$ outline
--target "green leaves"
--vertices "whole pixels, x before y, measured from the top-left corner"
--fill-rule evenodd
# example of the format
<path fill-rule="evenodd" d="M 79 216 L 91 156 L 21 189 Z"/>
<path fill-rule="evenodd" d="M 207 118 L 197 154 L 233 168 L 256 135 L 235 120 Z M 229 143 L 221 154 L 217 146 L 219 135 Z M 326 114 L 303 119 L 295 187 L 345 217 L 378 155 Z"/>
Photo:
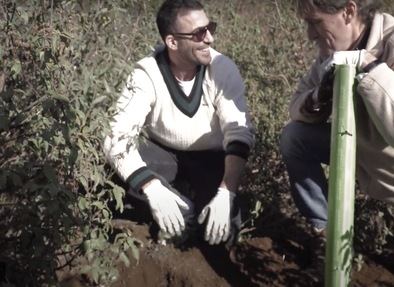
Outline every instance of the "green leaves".
<path fill-rule="evenodd" d="M 19 60 L 15 60 L 12 66 L 11 67 L 11 73 L 13 78 L 16 79 L 17 77 L 20 73 L 22 69 L 22 66 L 20 61 Z"/>
<path fill-rule="evenodd" d="M 148 17 L 136 1 L 100 1 L 87 4 L 69 0 L 57 2 L 53 6 L 44 1 L 32 0 L 19 5 L 14 1 L 2 8 L 6 19 L 0 18 L 0 25 L 6 28 L 0 35 L 0 61 L 3 73 L 0 74 L 0 186 L 1 202 L 6 210 L 0 210 L 5 229 L 0 235 L 0 242 L 13 242 L 4 249 L 4 254 L 17 253 L 8 258 L 11 266 L 17 266 L 6 271 L 11 273 L 19 269 L 25 271 L 18 286 L 26 286 L 28 280 L 34 277 L 37 282 L 28 282 L 40 286 L 53 280 L 58 252 L 64 250 L 75 256 L 78 246 L 69 243 L 78 240 L 91 261 L 91 275 L 95 281 L 105 285 L 116 276 L 116 260 L 129 264 L 126 251 L 133 247 L 133 255 L 138 257 L 138 248 L 130 233 L 125 234 L 122 240 L 111 242 L 112 205 L 118 211 L 123 212 L 124 189 L 113 183 L 102 150 L 103 135 L 108 131 L 109 114 L 112 110 L 119 91 L 132 67 L 131 62 L 147 52 L 134 38 L 142 34 L 153 39 L 156 35 L 153 22 L 143 27 L 146 31 L 136 32 L 135 20 L 140 17 Z M 46 243 L 35 249 L 29 247 L 33 240 Z M 12 236 L 13 240 L 5 239 L 5 235 Z M 104 250 L 109 252 L 103 257 Z"/>
<path fill-rule="evenodd" d="M 18 6 L 17 11 L 20 17 L 23 21 L 23 24 L 26 25 L 28 24 L 29 20 L 29 11 L 26 10 L 21 7 L 19 7 Z"/>
<path fill-rule="evenodd" d="M 116 206 L 115 205 L 116 210 L 118 210 L 122 213 L 124 209 L 123 200 L 123 198 L 125 194 L 125 190 L 121 187 L 116 185 L 112 191 L 114 198 L 115 198 Z"/>
<path fill-rule="evenodd" d="M 111 192 L 116 204 L 115 209 L 120 211 L 122 213 L 124 209 L 123 200 L 124 195 L 125 197 L 125 190 L 120 186 L 110 181 L 105 182 L 112 188 Z"/>

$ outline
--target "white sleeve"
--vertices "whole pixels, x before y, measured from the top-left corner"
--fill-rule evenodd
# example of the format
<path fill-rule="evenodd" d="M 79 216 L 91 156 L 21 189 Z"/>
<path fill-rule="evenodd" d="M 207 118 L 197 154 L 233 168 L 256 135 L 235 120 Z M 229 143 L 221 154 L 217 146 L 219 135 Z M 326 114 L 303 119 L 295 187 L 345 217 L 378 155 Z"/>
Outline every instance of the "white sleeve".
<path fill-rule="evenodd" d="M 155 98 L 155 90 L 151 80 L 147 74 L 142 69 L 136 69 L 129 78 L 125 87 L 117 103 L 116 109 L 116 113 L 110 124 L 110 134 L 105 138 L 104 147 L 104 151 L 107 159 L 121 178 L 124 182 L 133 172 L 142 167 L 146 166 L 138 151 L 138 144 L 140 132 L 150 111 Z"/>
<path fill-rule="evenodd" d="M 225 64 L 227 65 L 226 69 L 222 71 L 216 83 L 218 92 L 215 103 L 221 126 L 224 136 L 223 146 L 225 150 L 228 148 L 228 144 L 235 142 L 241 142 L 245 144 L 250 148 L 254 145 L 254 131 L 252 126 L 249 112 L 245 95 L 245 85 L 237 67 L 233 62 L 227 61 Z"/>

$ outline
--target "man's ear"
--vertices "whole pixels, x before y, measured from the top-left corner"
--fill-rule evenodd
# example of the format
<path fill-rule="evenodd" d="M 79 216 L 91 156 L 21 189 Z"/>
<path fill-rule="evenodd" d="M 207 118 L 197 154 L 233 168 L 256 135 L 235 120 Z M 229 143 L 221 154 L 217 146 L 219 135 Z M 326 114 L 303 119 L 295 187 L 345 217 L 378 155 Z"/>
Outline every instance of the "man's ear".
<path fill-rule="evenodd" d="M 170 34 L 165 37 L 165 43 L 168 48 L 172 50 L 176 50 L 178 45 L 178 43 L 174 36 Z"/>
<path fill-rule="evenodd" d="M 346 24 L 349 24 L 354 18 L 358 16 L 358 6 L 356 2 L 351 0 L 346 5 L 344 9 L 344 16 Z"/>

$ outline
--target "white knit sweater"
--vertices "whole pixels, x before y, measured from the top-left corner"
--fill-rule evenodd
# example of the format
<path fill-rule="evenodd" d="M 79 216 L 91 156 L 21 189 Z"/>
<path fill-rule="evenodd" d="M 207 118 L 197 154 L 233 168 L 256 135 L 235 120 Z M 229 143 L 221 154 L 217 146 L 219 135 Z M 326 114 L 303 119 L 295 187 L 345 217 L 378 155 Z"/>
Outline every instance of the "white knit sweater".
<path fill-rule="evenodd" d="M 123 91 L 117 103 L 117 112 L 111 124 L 111 134 L 106 137 L 104 148 L 107 157 L 122 179 L 126 180 L 134 171 L 146 165 L 137 150 L 138 136 L 143 128 L 151 139 L 173 149 L 186 151 L 207 150 L 225 150 L 228 144 L 235 141 L 242 142 L 251 148 L 254 142 L 253 131 L 244 94 L 244 84 L 236 65 L 227 57 L 211 48 L 212 61 L 207 67 L 203 81 L 203 94 L 197 112 L 191 117 L 183 113 L 175 104 L 170 95 L 154 56 L 158 51 L 138 62 Z"/>

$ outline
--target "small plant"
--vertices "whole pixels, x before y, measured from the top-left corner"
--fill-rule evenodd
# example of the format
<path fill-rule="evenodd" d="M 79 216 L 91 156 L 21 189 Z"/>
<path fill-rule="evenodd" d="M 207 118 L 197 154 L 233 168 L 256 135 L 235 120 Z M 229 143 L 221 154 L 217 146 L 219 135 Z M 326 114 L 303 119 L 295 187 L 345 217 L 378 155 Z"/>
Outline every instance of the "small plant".
<path fill-rule="evenodd" d="M 103 136 L 107 133 L 109 120 L 114 111 L 113 105 L 132 67 L 131 62 L 148 49 L 147 44 L 136 46 L 139 42 L 153 42 L 136 38 L 153 36 L 152 25 L 144 25 L 146 32 L 135 33 L 141 23 L 148 21 L 140 15 L 152 8 L 134 1 L 102 1 L 95 3 L 72 1 L 3 1 L 0 7 L 1 44 L 0 51 L 0 159 L 0 211 L 1 219 L 0 250 L 0 269 L 5 271 L 0 280 L 20 286 L 42 286 L 56 283 L 56 271 L 80 255 L 87 255 L 89 262 L 81 272 L 89 274 L 95 282 L 107 282 L 116 276 L 115 258 L 127 263 L 125 252 L 131 248 L 135 256 L 139 244 L 130 232 L 121 233 L 110 241 L 112 212 L 108 206 L 112 201 L 118 210 L 122 211 L 124 190 L 112 182 L 102 151 Z"/>

